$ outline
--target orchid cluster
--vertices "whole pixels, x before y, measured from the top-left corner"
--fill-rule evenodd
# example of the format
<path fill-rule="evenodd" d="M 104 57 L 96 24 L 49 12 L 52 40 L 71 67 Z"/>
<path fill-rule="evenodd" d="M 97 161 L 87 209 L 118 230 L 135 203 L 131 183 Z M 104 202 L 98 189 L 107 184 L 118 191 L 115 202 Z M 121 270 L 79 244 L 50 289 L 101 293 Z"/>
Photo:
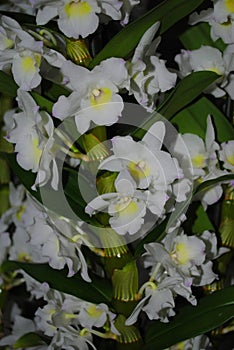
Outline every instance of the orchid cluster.
<path fill-rule="evenodd" d="M 212 9 L 209 1 L 199 0 L 186 3 L 182 0 L 155 1 L 155 7 L 140 0 L 24 0 L 3 2 L 0 6 L 0 116 L 1 128 L 0 155 L 0 197 L 3 204 L 0 208 L 0 349 L 46 350 L 133 349 L 203 350 L 219 349 L 223 334 L 229 334 L 233 329 L 233 275 L 231 269 L 233 263 L 234 147 L 233 135 L 234 63 L 234 0 L 214 0 Z M 182 18 L 186 27 L 174 54 L 168 54 L 165 32 L 173 27 L 172 37 L 176 32 L 178 23 Z M 174 11 L 173 19 L 164 14 Z M 108 30 L 110 35 L 107 41 L 103 36 Z"/>

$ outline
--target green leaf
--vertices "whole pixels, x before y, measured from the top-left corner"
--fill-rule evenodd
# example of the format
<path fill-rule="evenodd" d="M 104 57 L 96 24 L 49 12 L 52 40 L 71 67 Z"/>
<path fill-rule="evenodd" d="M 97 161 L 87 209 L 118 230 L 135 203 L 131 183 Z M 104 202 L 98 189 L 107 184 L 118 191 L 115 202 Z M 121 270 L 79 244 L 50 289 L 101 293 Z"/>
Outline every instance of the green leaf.
<path fill-rule="evenodd" d="M 193 104 L 180 112 L 171 120 L 173 124 L 177 125 L 180 133 L 193 133 L 204 139 L 205 138 L 207 117 L 210 114 L 214 123 L 217 135 L 216 138 L 219 142 L 223 142 L 234 139 L 234 129 L 223 113 L 208 99 L 205 97 L 203 97 L 197 101 Z"/>
<path fill-rule="evenodd" d="M 17 95 L 17 91 L 18 87 L 14 80 L 12 76 L 2 71 L 0 71 L 0 92 L 5 94 L 11 97 L 16 97 Z M 53 105 L 53 103 L 46 98 L 35 92 L 32 92 L 31 94 L 38 105 L 43 109 L 51 113 Z"/>
<path fill-rule="evenodd" d="M 140 18 L 134 21 L 125 27 L 107 43 L 107 44 L 95 57 L 91 62 L 90 68 L 92 68 L 104 60 L 111 57 L 116 57 L 127 58 L 137 45 L 143 35 L 147 29 L 151 27 L 155 22 L 160 21 L 160 27 L 159 34 L 162 34 L 168 29 L 181 19 L 196 9 L 204 0 L 168 0 L 164 1 Z"/>
<path fill-rule="evenodd" d="M 192 228 L 192 232 L 195 234 L 199 234 L 205 231 L 205 230 L 209 230 L 214 231 L 215 229 L 210 220 L 206 212 L 201 204 L 200 204 L 195 213 L 196 217 L 195 221 Z"/>
<path fill-rule="evenodd" d="M 25 334 L 16 341 L 13 345 L 13 349 L 24 348 L 32 347 L 37 346 L 45 344 L 44 343 L 40 336 L 38 334 L 31 332 Z"/>
<path fill-rule="evenodd" d="M 232 286 L 216 292 L 201 299 L 197 306 L 188 306 L 181 308 L 178 314 L 168 323 L 162 323 L 158 321 L 150 326 L 146 334 L 146 345 L 143 350 L 161 350 L 171 346 L 179 342 L 205 333 L 215 328 L 220 326 L 234 316 L 234 286 Z"/>
<path fill-rule="evenodd" d="M 199 23 L 198 25 L 194 26 L 191 27 L 182 33 L 179 37 L 180 40 L 186 49 L 191 50 L 199 49 L 202 45 L 205 45 L 214 47 L 222 51 L 226 48 L 226 46 L 222 40 L 220 39 L 213 41 L 210 36 L 210 25 L 207 23 Z"/>
<path fill-rule="evenodd" d="M 43 79 L 43 93 L 45 97 L 54 102 L 56 102 L 61 95 L 68 96 L 70 95 L 71 91 L 66 88 L 63 86 L 52 82 L 45 79 Z"/>
<path fill-rule="evenodd" d="M 219 76 L 215 73 L 210 71 L 198 71 L 190 74 L 181 80 L 176 86 L 165 100 L 161 104 L 155 112 L 132 134 L 138 138 L 142 138 L 146 130 L 148 130 L 159 118 L 159 114 L 166 118 L 166 119 L 170 120 L 181 110 L 187 106 L 192 102 L 209 86 L 217 80 Z"/>
<path fill-rule="evenodd" d="M 112 289 L 110 283 L 105 279 L 99 277 L 91 273 L 89 275 L 92 281 L 90 283 L 83 280 L 79 274 L 72 277 L 67 277 L 67 271 L 63 270 L 55 270 L 46 264 L 41 264 L 25 263 L 14 261 L 7 261 L 2 264 L 1 268 L 1 272 L 6 272 L 14 270 L 22 269 L 32 277 L 41 283 L 47 282 L 51 288 L 55 289 L 68 294 L 73 295 L 84 300 L 95 303 L 99 303 L 103 302 L 108 304 L 112 298 Z"/>
<path fill-rule="evenodd" d="M 20 180 L 20 181 L 24 186 L 32 195 L 34 197 L 38 200 L 41 201 L 41 199 L 40 195 L 38 191 L 33 191 L 31 188 L 35 181 L 36 176 L 34 173 L 25 170 L 19 166 L 16 160 L 16 156 L 15 153 L 7 153 L 1 152 L 0 155 L 1 157 L 5 158 L 13 172 Z"/>
<path fill-rule="evenodd" d="M 219 184 L 226 182 L 228 182 L 234 179 L 234 174 L 230 174 L 232 173 L 218 177 L 214 179 L 208 180 L 203 182 L 195 188 L 194 193 L 194 195 L 199 195 L 216 185 Z"/>
<path fill-rule="evenodd" d="M 157 111 L 159 113 L 169 120 L 177 113 L 184 108 L 196 98 L 209 86 L 216 81 L 220 77 L 216 73 L 209 71 L 198 71 L 190 74 L 181 80 L 173 90 L 166 100 L 160 105 Z"/>
<path fill-rule="evenodd" d="M 18 87 L 16 83 L 14 81 L 12 77 L 8 74 L 2 71 L 0 71 L 0 92 L 1 92 L 11 97 L 15 97 L 17 95 L 17 91 Z"/>
<path fill-rule="evenodd" d="M 51 114 L 52 113 L 53 103 L 44 97 L 38 94 L 39 93 L 32 92 L 31 94 L 33 97 L 38 106 L 40 106 L 40 109 L 44 110 Z"/>

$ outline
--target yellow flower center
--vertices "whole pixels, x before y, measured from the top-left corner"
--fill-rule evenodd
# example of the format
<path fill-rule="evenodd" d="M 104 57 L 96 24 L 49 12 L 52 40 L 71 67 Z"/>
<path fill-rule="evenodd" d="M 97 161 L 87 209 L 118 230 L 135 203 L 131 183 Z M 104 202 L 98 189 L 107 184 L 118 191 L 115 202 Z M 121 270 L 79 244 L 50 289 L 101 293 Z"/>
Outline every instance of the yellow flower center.
<path fill-rule="evenodd" d="M 35 62 L 32 57 L 28 56 L 26 56 L 22 58 L 21 63 L 22 69 L 26 74 L 29 73 L 34 72 L 35 70 Z"/>
<path fill-rule="evenodd" d="M 129 217 L 136 214 L 138 211 L 138 206 L 136 202 L 131 200 L 131 198 L 126 196 L 126 197 L 120 199 L 116 205 L 115 207 L 116 211 L 117 212 L 122 216 L 127 217 L 125 216 L 129 216 Z"/>
<path fill-rule="evenodd" d="M 229 12 L 234 13 L 234 0 L 225 0 L 225 5 Z"/>
<path fill-rule="evenodd" d="M 77 17 L 77 18 L 86 16 L 90 14 L 92 10 L 92 8 L 90 4 L 88 2 L 84 1 L 76 0 L 77 1 L 72 1 L 66 4 L 64 10 L 65 8 L 65 14 L 66 12 L 67 16 L 72 18 Z"/>
<path fill-rule="evenodd" d="M 227 157 L 227 162 L 233 166 L 234 166 L 234 154 L 232 154 L 232 155 Z"/>
<path fill-rule="evenodd" d="M 205 156 L 203 154 L 200 154 L 196 155 L 196 156 L 192 158 L 192 164 L 193 164 L 195 168 L 203 168 L 205 165 Z"/>
<path fill-rule="evenodd" d="M 16 214 L 16 218 L 20 221 L 24 212 L 25 212 L 25 208 L 26 209 L 24 205 L 21 205 L 17 211 Z"/>
<path fill-rule="evenodd" d="M 88 314 L 92 317 L 98 318 L 99 317 L 100 317 L 103 312 L 102 310 L 97 308 L 96 305 L 93 305 L 89 306 L 86 310 Z"/>
<path fill-rule="evenodd" d="M 189 250 L 187 245 L 183 243 L 178 243 L 176 246 L 175 252 L 175 256 L 178 263 L 182 264 L 182 265 L 187 263 L 189 260 Z"/>
<path fill-rule="evenodd" d="M 39 163 L 41 156 L 42 152 L 42 148 L 41 150 L 38 146 L 39 144 L 39 141 L 37 137 L 34 137 L 32 140 L 32 152 L 35 159 L 37 163 Z"/>
<path fill-rule="evenodd" d="M 112 98 L 112 91 L 108 88 L 102 87 L 104 88 L 99 89 L 95 88 L 93 89 L 91 94 L 90 101 L 91 106 L 96 107 L 100 107 L 101 104 L 104 104 L 110 102 Z"/>
<path fill-rule="evenodd" d="M 31 257 L 25 253 L 23 252 L 22 252 L 18 254 L 18 260 L 22 262 L 30 262 L 31 261 Z"/>
<path fill-rule="evenodd" d="M 142 160 L 137 163 L 135 162 L 130 162 L 128 166 L 128 168 L 131 174 L 136 181 L 139 181 L 144 178 L 149 176 L 151 173 L 150 169 L 147 164 L 144 160 Z"/>
<path fill-rule="evenodd" d="M 14 47 L 14 41 L 6 37 L 4 37 L 3 42 L 4 46 L 9 49 Z"/>

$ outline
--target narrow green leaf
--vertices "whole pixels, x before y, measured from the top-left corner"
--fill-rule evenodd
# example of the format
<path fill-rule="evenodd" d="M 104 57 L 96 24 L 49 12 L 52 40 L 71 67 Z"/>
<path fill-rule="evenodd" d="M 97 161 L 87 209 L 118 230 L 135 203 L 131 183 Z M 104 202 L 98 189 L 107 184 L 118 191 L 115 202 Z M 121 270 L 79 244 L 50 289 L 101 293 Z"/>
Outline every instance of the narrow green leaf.
<path fill-rule="evenodd" d="M 179 313 L 168 323 L 162 323 L 158 321 L 150 326 L 146 334 L 146 345 L 143 350 L 162 350 L 179 342 L 205 333 L 215 328 L 220 326 L 234 316 L 234 286 L 232 286 L 216 292 L 201 299 L 197 306 L 190 306 L 190 305 L 180 309 Z"/>
<path fill-rule="evenodd" d="M 43 93 L 45 97 L 54 102 L 56 102 L 61 95 L 68 96 L 72 92 L 63 86 L 52 82 L 45 79 L 43 79 Z"/>
<path fill-rule="evenodd" d="M 35 16 L 24 13 L 21 12 L 21 13 L 10 11 L 0 11 L 1 14 L 12 18 L 16 20 L 18 22 L 22 24 L 25 23 L 35 24 L 36 20 Z"/>
<path fill-rule="evenodd" d="M 216 73 L 209 71 L 197 71 L 199 72 L 194 72 L 187 76 L 179 82 L 169 95 L 161 104 L 155 112 L 131 135 L 141 139 L 146 131 L 157 121 L 160 114 L 167 119 L 170 120 L 181 110 L 183 109 L 196 99 L 206 88 L 217 80 L 218 76 Z"/>
<path fill-rule="evenodd" d="M 216 185 L 219 184 L 226 182 L 228 182 L 234 179 L 234 174 L 231 173 L 229 174 L 218 177 L 217 178 L 205 181 L 198 186 L 194 191 L 194 195 L 199 195 L 204 192 Z"/>
<path fill-rule="evenodd" d="M 223 142 L 234 139 L 234 129 L 223 113 L 206 97 L 203 97 L 197 101 L 193 104 L 184 109 L 174 116 L 172 120 L 171 120 L 173 124 L 177 125 L 180 133 L 192 133 L 196 134 L 202 138 L 205 139 L 207 116 L 211 115 L 213 120 L 216 131 L 216 137 L 219 142 Z"/>
<path fill-rule="evenodd" d="M 38 191 L 33 191 L 31 188 L 35 181 L 36 176 L 34 173 L 25 170 L 19 166 L 16 160 L 16 156 L 15 153 L 6 153 L 2 152 L 0 153 L 1 157 L 5 158 L 8 163 L 8 164 L 14 173 L 20 180 L 21 182 L 25 187 L 32 195 L 34 197 L 38 200 L 41 201 L 40 195 Z"/>
<path fill-rule="evenodd" d="M 51 288 L 55 289 L 68 294 L 73 295 L 84 300 L 95 303 L 108 302 L 112 299 L 112 291 L 110 283 L 105 279 L 99 277 L 89 272 L 90 277 L 92 281 L 91 283 L 85 281 L 81 278 L 79 274 L 69 278 L 65 270 L 55 270 L 46 264 L 41 264 L 25 263 L 14 261 L 7 261 L 2 264 L 1 269 L 2 272 L 6 272 L 11 271 L 22 269 L 31 276 L 41 283 L 47 282 Z"/>
<path fill-rule="evenodd" d="M 12 77 L 8 74 L 2 71 L 0 71 L 0 92 L 7 95 L 11 97 L 15 97 L 17 95 L 17 91 L 18 87 L 16 83 L 14 81 Z"/>
<path fill-rule="evenodd" d="M 134 49 L 147 29 L 155 23 L 155 22 L 160 21 L 160 27 L 159 34 L 162 34 L 168 29 L 181 19 L 196 9 L 204 0 L 166 0 L 157 6 L 140 18 L 131 23 L 124 28 L 116 35 L 107 44 L 95 57 L 91 62 L 90 68 L 92 68 L 104 60 L 111 57 L 116 57 L 127 58 Z"/>
<path fill-rule="evenodd" d="M 192 232 L 195 234 L 200 234 L 206 230 L 209 230 L 214 231 L 215 229 L 210 220 L 206 212 L 201 204 L 200 204 L 195 213 L 196 217 L 195 221 L 192 228 Z"/>
<path fill-rule="evenodd" d="M 17 95 L 17 91 L 18 87 L 13 78 L 13 77 L 6 73 L 2 71 L 0 71 L 0 92 L 7 95 L 11 97 L 16 97 Z M 51 113 L 53 105 L 53 103 L 46 98 L 35 92 L 32 92 L 31 94 L 38 105 L 43 109 Z"/>
<path fill-rule="evenodd" d="M 179 37 L 180 40 L 186 49 L 191 50 L 199 49 L 202 45 L 205 45 L 214 47 L 222 51 L 226 48 L 226 46 L 222 40 L 220 39 L 213 41 L 210 36 L 210 25 L 207 23 L 200 23 L 196 25 L 191 27 L 182 33 Z"/>
<path fill-rule="evenodd" d="M 39 93 L 32 92 L 31 94 L 33 97 L 38 106 L 40 106 L 40 109 L 44 110 L 51 114 L 52 113 L 53 103 L 44 97 L 38 94 Z"/>
<path fill-rule="evenodd" d="M 13 345 L 13 349 L 25 348 L 37 346 L 44 344 L 43 340 L 41 338 L 38 334 L 31 332 L 25 334 L 16 341 Z"/>
<path fill-rule="evenodd" d="M 173 116 L 190 103 L 197 97 L 209 86 L 216 81 L 220 77 L 216 73 L 209 71 L 198 71 L 190 74 L 181 80 L 168 97 L 158 108 L 157 112 L 161 114 L 165 117 L 170 120 Z"/>

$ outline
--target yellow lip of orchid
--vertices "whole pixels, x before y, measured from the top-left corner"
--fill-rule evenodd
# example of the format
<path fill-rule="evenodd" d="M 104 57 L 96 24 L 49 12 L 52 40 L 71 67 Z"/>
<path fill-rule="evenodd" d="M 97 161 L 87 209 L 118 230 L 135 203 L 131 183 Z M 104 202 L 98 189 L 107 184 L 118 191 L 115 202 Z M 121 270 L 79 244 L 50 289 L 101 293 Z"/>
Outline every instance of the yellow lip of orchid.
<path fill-rule="evenodd" d="M 28 56 L 24 56 L 21 60 L 21 64 L 22 70 L 26 73 L 30 73 L 35 71 L 35 62 L 32 57 Z"/>
<path fill-rule="evenodd" d="M 105 87 L 99 88 L 101 89 L 95 88 L 93 89 L 91 94 L 90 101 L 91 106 L 95 108 L 99 108 L 102 104 L 105 104 L 111 102 L 112 96 L 112 92 L 109 88 Z"/>
<path fill-rule="evenodd" d="M 227 9 L 230 13 L 234 13 L 234 0 L 225 0 L 225 5 Z"/>
<path fill-rule="evenodd" d="M 66 4 L 64 8 L 65 12 L 69 18 L 77 18 L 84 17 L 88 15 L 92 12 L 92 8 L 90 4 L 88 2 L 84 1 L 76 0 L 77 1 L 72 1 Z"/>
<path fill-rule="evenodd" d="M 149 167 L 146 161 L 142 160 L 138 162 L 130 162 L 128 166 L 129 171 L 135 180 L 139 181 L 151 175 L 151 172 Z"/>
<path fill-rule="evenodd" d="M 195 166 L 193 167 L 199 168 L 203 168 L 205 165 L 205 156 L 202 154 L 198 154 L 192 158 L 192 164 Z"/>

